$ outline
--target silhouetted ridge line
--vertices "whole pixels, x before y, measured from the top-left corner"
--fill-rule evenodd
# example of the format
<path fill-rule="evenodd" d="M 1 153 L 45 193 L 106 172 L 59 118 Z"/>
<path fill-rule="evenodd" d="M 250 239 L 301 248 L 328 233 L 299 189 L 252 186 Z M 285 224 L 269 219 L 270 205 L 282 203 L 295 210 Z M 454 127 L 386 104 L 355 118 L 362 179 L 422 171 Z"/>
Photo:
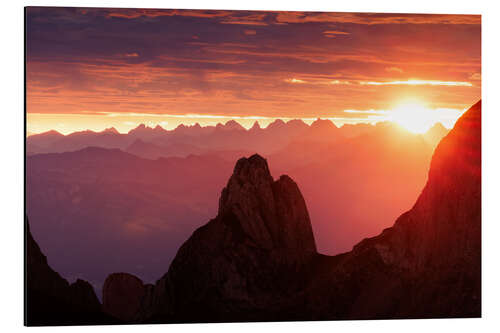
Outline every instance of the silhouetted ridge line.
<path fill-rule="evenodd" d="M 41 251 L 39 246 L 33 238 L 27 220 L 26 225 L 26 252 L 25 319 L 25 325 L 30 326 L 63 325 L 115 324 L 119 321 L 101 312 L 101 306 L 95 294 L 93 287 L 86 281 L 79 279 L 71 285 L 48 265 L 46 256 Z"/>

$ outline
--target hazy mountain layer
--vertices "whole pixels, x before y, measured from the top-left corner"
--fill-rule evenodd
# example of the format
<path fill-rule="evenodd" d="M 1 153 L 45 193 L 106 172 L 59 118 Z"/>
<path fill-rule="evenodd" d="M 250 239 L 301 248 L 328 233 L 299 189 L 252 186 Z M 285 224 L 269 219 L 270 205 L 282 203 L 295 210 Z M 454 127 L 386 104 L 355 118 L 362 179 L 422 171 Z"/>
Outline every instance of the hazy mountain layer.
<path fill-rule="evenodd" d="M 100 145 L 108 148 L 88 147 L 70 152 L 31 155 L 27 160 L 27 210 L 31 220 L 33 232 L 56 270 L 71 281 L 77 278 L 85 278 L 97 288 L 99 294 L 106 275 L 111 271 L 126 271 L 135 274 L 148 283 L 153 282 L 164 273 L 182 242 L 198 227 L 216 213 L 218 196 L 235 162 L 242 156 L 250 156 L 263 146 L 265 151 L 274 151 L 278 146 L 283 148 L 267 155 L 274 175 L 286 173 L 296 181 L 304 194 L 313 223 L 313 230 L 320 253 L 331 254 L 348 251 L 359 239 L 374 235 L 381 229 L 390 226 L 393 220 L 412 205 L 415 197 L 423 188 L 433 147 L 424 136 L 411 134 L 389 123 L 336 128 L 329 120 L 319 120 L 309 126 L 298 120 L 286 122 L 277 120 L 265 129 L 255 126 L 246 131 L 234 121 L 217 127 L 180 126 L 174 131 L 140 126 L 126 134 L 119 134 L 112 128 L 99 133 L 87 131 L 66 136 L 53 132 L 33 136 L 28 139 L 28 146 L 37 144 L 49 150 L 55 147 L 69 149 L 74 142 L 78 148 L 88 145 Z M 127 151 L 111 149 L 114 144 Z M 234 150 L 217 150 L 213 148 L 238 148 Z"/>

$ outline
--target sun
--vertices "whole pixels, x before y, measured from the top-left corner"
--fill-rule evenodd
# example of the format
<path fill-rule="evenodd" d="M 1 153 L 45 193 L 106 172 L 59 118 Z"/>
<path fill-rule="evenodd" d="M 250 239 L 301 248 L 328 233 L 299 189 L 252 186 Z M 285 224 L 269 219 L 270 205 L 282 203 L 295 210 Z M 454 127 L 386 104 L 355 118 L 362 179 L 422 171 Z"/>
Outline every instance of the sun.
<path fill-rule="evenodd" d="M 437 121 L 435 111 L 425 106 L 425 104 L 416 100 L 401 102 L 393 109 L 389 113 L 389 120 L 394 122 L 411 132 L 416 133 L 424 133 L 430 129 Z"/>

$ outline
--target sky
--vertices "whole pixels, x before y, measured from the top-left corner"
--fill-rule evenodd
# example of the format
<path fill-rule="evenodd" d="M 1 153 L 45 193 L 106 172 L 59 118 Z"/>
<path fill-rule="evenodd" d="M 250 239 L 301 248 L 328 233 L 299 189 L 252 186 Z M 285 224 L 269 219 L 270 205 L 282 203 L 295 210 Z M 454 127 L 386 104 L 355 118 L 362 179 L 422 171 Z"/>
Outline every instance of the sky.
<path fill-rule="evenodd" d="M 29 7 L 26 12 L 26 59 L 27 127 L 30 134 L 54 129 L 64 133 L 87 129 L 101 130 L 112 126 L 124 133 L 142 123 L 171 129 L 182 123 L 208 125 L 235 119 L 248 128 L 256 120 L 265 126 L 277 118 L 288 119 L 301 118 L 310 123 L 318 117 L 330 119 L 338 124 L 400 119 L 413 112 L 426 111 L 426 117 L 450 127 L 463 111 L 481 98 L 481 17 L 477 15 L 451 15 L 238 11 L 71 8 Z"/>

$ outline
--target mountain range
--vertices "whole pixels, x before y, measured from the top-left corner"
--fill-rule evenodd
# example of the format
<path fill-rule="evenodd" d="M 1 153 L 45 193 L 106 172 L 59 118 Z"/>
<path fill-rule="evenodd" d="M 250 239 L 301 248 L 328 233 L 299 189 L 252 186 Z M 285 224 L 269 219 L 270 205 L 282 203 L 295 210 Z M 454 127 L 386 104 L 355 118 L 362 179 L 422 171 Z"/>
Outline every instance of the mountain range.
<path fill-rule="evenodd" d="M 152 323 L 305 320 L 474 317 L 481 316 L 481 102 L 477 102 L 459 119 L 453 129 L 437 146 L 432 157 L 427 182 L 412 208 L 398 217 L 395 223 L 377 236 L 364 239 L 347 252 L 333 256 L 318 253 L 307 204 L 296 182 L 286 175 L 273 179 L 266 159 L 258 155 L 239 159 L 227 184 L 221 192 L 217 216 L 194 231 L 180 248 L 165 274 L 153 286 L 128 273 L 115 273 L 107 277 L 103 290 L 103 303 L 100 314 L 127 323 Z M 44 269 L 27 271 L 29 294 L 31 281 L 60 281 L 60 277 L 47 272 L 47 264 L 39 250 L 33 251 L 28 247 L 28 265 L 33 261 Z M 31 235 L 28 228 L 28 246 L 38 249 L 30 240 Z M 84 304 L 96 303 L 91 296 Z M 124 295 L 123 290 L 130 290 L 130 294 Z"/>
<path fill-rule="evenodd" d="M 137 151 L 135 146 L 139 144 L 150 143 L 152 148 L 168 148 L 146 157 L 151 158 L 175 156 L 179 157 L 188 154 L 199 154 L 203 152 L 226 150 L 240 150 L 244 149 L 265 154 L 269 154 L 281 149 L 291 142 L 295 141 L 314 142 L 333 142 L 342 137 L 353 137 L 375 129 L 376 125 L 361 124 L 347 125 L 337 128 L 330 120 L 317 118 L 310 126 L 298 119 L 285 122 L 279 118 L 265 128 L 261 128 L 257 121 L 248 131 L 233 119 L 223 124 L 202 127 L 197 123 L 191 126 L 182 124 L 173 130 L 166 130 L 158 125 L 153 128 L 142 124 L 124 134 L 119 133 L 116 129 L 111 127 L 99 132 L 89 130 L 77 132 L 65 135 L 53 130 L 39 134 L 31 134 L 26 141 L 28 155 L 40 153 L 49 153 L 75 151 L 91 146 L 106 148 L 118 148 L 126 151 L 130 150 Z M 422 136 L 428 138 L 434 146 L 446 134 L 448 130 L 439 123 Z"/>
<path fill-rule="evenodd" d="M 271 174 L 288 174 L 298 183 L 305 196 L 313 222 L 313 231 L 319 251 L 326 254 L 335 254 L 350 250 L 359 239 L 376 234 L 380 229 L 390 226 L 393 220 L 412 204 L 414 198 L 424 186 L 433 147 L 422 135 L 414 135 L 390 123 L 352 126 L 348 130 L 358 130 L 357 135 L 345 135 L 328 120 L 319 120 L 309 126 L 299 120 L 286 122 L 276 120 L 264 130 L 257 123 L 248 131 L 235 122 L 213 128 L 194 126 L 181 126 L 174 131 L 167 132 L 158 126 L 154 128 L 140 126 L 126 134 L 119 134 L 112 128 L 100 133 L 84 132 L 66 136 L 53 132 L 39 135 L 47 142 L 35 141 L 40 145 L 64 146 L 68 137 L 78 138 L 80 147 L 99 143 L 99 137 L 133 140 L 125 149 L 90 146 L 74 151 L 34 154 L 27 157 L 27 211 L 30 218 L 32 231 L 54 268 L 70 281 L 81 277 L 93 284 L 99 294 L 109 270 L 130 272 L 149 283 L 155 281 L 170 264 L 182 242 L 217 211 L 217 197 L 235 162 L 242 156 L 249 156 L 260 151 L 252 150 L 243 143 L 256 137 L 256 148 L 277 135 L 285 146 L 274 153 L 264 154 L 271 166 Z M 234 150 L 203 148 L 188 142 L 174 142 L 174 138 L 188 138 L 193 140 L 214 142 L 223 139 L 231 144 Z M 326 135 L 306 136 L 311 129 Z M 170 138 L 170 143 L 160 144 L 160 138 Z M 304 134 L 296 137 L 288 133 L 300 133 Z M 91 247 L 85 239 L 93 239 Z M 233 133 L 240 133 L 240 142 Z"/>

